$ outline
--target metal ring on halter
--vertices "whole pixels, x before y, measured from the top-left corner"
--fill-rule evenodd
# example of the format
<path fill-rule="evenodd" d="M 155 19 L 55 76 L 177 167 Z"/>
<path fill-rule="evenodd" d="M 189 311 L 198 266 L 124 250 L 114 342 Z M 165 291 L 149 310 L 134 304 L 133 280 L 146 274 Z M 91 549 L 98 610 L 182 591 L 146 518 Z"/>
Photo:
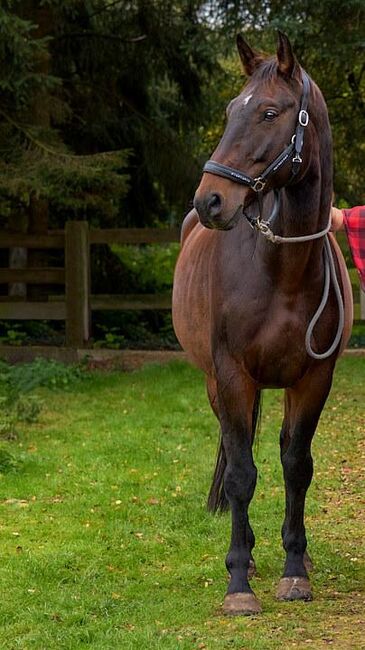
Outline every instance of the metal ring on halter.
<path fill-rule="evenodd" d="M 259 177 L 258 177 L 254 179 L 254 185 L 253 183 L 252 188 L 255 192 L 259 192 L 263 190 L 266 184 L 266 181 Z"/>
<path fill-rule="evenodd" d="M 298 118 L 299 124 L 304 127 L 305 127 L 308 125 L 309 119 L 309 115 L 307 111 L 303 109 L 301 110 L 300 110 Z"/>

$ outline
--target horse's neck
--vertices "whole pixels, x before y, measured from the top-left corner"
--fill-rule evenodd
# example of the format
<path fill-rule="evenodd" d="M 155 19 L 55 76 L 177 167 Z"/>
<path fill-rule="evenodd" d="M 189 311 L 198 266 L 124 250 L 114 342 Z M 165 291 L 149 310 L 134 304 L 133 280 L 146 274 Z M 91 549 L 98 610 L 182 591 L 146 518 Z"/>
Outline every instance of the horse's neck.
<path fill-rule="evenodd" d="M 282 190 L 279 212 L 271 226 L 274 233 L 284 237 L 293 237 L 313 234 L 325 228 L 328 223 L 330 205 L 320 193 L 319 188 L 319 180 L 309 180 L 305 182 Z M 310 241 L 300 244 L 286 243 L 274 244 L 266 241 L 261 243 L 260 247 L 267 267 L 273 272 L 283 287 L 287 286 L 290 291 L 296 284 L 301 285 L 304 280 L 308 281 L 318 274 L 321 265 L 323 238 L 318 240 Z"/>

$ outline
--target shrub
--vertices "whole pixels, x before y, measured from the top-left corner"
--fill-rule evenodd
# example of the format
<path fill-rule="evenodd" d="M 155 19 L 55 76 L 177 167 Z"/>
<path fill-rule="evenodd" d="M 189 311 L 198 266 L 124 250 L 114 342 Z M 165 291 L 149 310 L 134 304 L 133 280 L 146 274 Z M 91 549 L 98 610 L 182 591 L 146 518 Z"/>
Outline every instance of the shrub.
<path fill-rule="evenodd" d="M 82 369 L 78 366 L 67 366 L 57 361 L 38 358 L 34 362 L 13 366 L 9 365 L 0 360 L 0 437 L 9 439 L 17 436 L 17 430 L 16 426 L 18 422 L 24 422 L 31 423 L 36 421 L 42 408 L 42 402 L 38 395 L 30 394 L 40 387 L 46 387 L 50 389 L 69 389 L 74 382 L 82 377 Z"/>

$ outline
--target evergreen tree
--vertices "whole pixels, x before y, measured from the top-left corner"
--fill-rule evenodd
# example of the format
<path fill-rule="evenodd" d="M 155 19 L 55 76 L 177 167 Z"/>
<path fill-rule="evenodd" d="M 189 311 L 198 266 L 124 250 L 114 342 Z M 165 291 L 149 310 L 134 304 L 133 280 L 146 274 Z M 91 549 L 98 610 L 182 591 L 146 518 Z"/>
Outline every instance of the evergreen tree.
<path fill-rule="evenodd" d="M 364 42 L 365 8 L 362 0 L 313 2 L 236 0 L 5 0 L 0 10 L 0 215 L 3 225 L 10 213 L 31 212 L 42 214 L 41 204 L 49 206 L 49 225 L 62 226 L 67 218 L 86 218 L 98 225 L 146 225 L 174 218 L 178 221 L 192 196 L 201 172 L 201 164 L 215 144 L 222 129 L 225 103 L 241 85 L 238 60 L 234 50 L 235 33 L 243 30 L 253 46 L 272 52 L 275 45 L 275 29 L 287 31 L 300 60 L 322 89 L 327 100 L 334 134 L 336 187 L 339 197 L 351 203 L 364 202 L 362 175 L 364 164 Z"/>
<path fill-rule="evenodd" d="M 117 151 L 99 153 L 103 148 L 79 152 L 72 142 L 67 141 L 67 125 L 70 115 L 70 102 L 55 60 L 56 54 L 52 48 L 56 18 L 56 7 L 38 2 L 12 2 L 0 9 L 1 88 L 0 109 L 0 180 L 1 212 L 3 219 L 15 208 L 27 211 L 31 222 L 34 211 L 39 222 L 50 203 L 51 225 L 58 225 L 66 218 L 87 216 L 89 210 L 95 215 L 114 214 L 118 208 L 118 201 L 127 191 L 127 176 L 121 173 L 126 163 L 126 151 Z"/>
<path fill-rule="evenodd" d="M 213 53 L 211 28 L 198 18 L 202 2 L 159 0 L 131 0 L 127 2 L 90 1 L 30 0 L 19 2 L 9 0 L 0 12 L 0 36 L 1 58 L 7 64 L 0 72 L 0 88 L 4 91 L 0 104 L 0 147 L 2 214 L 11 202 L 29 205 L 33 195 L 49 201 L 51 223 L 60 225 L 69 217 L 85 218 L 103 224 L 144 225 L 163 219 L 176 206 L 182 210 L 192 192 L 200 172 L 199 145 L 201 138 L 201 125 L 208 122 L 213 105 L 204 93 L 218 67 Z"/>

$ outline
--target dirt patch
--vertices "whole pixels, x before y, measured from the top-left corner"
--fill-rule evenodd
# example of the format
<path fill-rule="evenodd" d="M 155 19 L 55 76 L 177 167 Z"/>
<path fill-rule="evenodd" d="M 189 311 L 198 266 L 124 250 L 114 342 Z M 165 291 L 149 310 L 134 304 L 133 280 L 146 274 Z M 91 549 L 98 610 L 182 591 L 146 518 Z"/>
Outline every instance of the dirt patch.
<path fill-rule="evenodd" d="M 163 364 L 175 360 L 189 361 L 186 353 L 182 351 L 170 350 L 121 350 L 99 349 L 76 349 L 52 346 L 26 346 L 22 347 L 8 346 L 0 346 L 0 359 L 12 363 L 26 363 L 40 357 L 56 360 L 68 364 L 73 364 L 85 361 L 89 369 L 101 369 L 107 371 L 118 369 L 129 371 L 139 369 L 144 365 L 152 363 Z M 365 348 L 344 350 L 344 356 L 365 356 Z"/>
<path fill-rule="evenodd" d="M 144 365 L 153 363 L 162 364 L 167 363 L 173 360 L 181 360 L 186 361 L 187 357 L 185 353 L 181 351 L 163 350 L 120 350 L 98 349 L 77 349 L 47 346 L 32 346 L 26 347 L 4 346 L 0 346 L 0 358 L 10 363 L 28 363 L 39 357 L 56 360 L 63 363 L 70 364 L 85 362 L 88 369 L 99 369 L 107 371 L 118 369 L 129 371 L 135 370 L 140 368 Z"/>
<path fill-rule="evenodd" d="M 119 369 L 126 371 L 132 371 L 140 368 L 147 364 L 164 364 L 176 360 L 187 361 L 187 355 L 181 351 L 162 350 L 158 351 L 142 351 L 126 350 L 120 351 L 102 350 L 98 350 L 89 355 L 89 351 L 78 351 L 80 353 L 84 352 L 84 356 L 87 360 L 87 365 L 88 369 L 100 369 L 105 371 Z"/>

